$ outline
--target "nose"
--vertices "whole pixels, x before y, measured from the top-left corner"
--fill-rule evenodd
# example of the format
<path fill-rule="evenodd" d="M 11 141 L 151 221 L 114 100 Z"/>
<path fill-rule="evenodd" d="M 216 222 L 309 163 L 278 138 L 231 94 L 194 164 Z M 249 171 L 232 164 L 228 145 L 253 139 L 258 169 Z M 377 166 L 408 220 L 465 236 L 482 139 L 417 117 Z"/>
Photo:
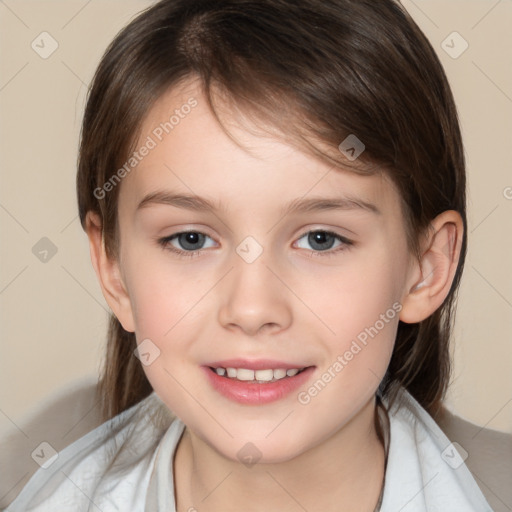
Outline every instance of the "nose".
<path fill-rule="evenodd" d="M 267 334 L 276 333 L 289 327 L 292 320 L 292 313 L 290 301 L 291 293 L 284 284 L 286 280 L 278 277 L 279 273 L 269 265 L 264 252 L 259 258 L 250 264 L 235 254 L 232 261 L 234 267 L 223 282 L 219 294 L 221 304 L 218 313 L 219 322 L 225 328 L 232 331 L 239 330 L 250 336 L 263 332 Z"/>

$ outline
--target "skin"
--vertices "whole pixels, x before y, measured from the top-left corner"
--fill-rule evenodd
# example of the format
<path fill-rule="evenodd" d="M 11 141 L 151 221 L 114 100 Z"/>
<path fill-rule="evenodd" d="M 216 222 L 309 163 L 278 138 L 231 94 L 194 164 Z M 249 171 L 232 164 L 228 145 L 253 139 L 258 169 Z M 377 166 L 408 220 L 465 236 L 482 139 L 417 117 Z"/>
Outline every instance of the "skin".
<path fill-rule="evenodd" d="M 101 219 L 89 212 L 87 226 L 93 264 L 107 302 L 125 329 L 135 333 L 139 343 L 148 337 L 162 352 L 144 371 L 159 397 L 187 426 L 174 458 L 177 511 L 197 510 L 374 511 L 384 476 L 384 451 L 374 429 L 375 393 L 391 358 L 399 318 L 405 322 L 419 322 L 436 310 L 449 292 L 458 261 L 463 225 L 458 212 L 446 211 L 433 220 L 429 233 L 421 239 L 422 257 L 419 261 L 409 251 L 397 190 L 383 174 L 366 177 L 331 167 L 273 136 L 246 131 L 224 104 L 223 118 L 245 149 L 228 138 L 211 114 L 197 84 L 190 81 L 160 97 L 143 122 L 138 148 L 161 122 L 193 96 L 199 104 L 122 180 L 118 206 L 120 237 L 119 260 L 107 259 L 101 240 Z M 358 334 L 374 324 L 396 302 L 402 309 L 308 404 L 300 404 L 295 392 L 276 402 L 258 406 L 233 403 L 211 387 L 200 366 L 212 361 L 235 357 L 280 359 L 302 366 L 316 366 L 305 391 L 347 350 Z M 375 205 L 379 214 L 360 208 L 281 214 L 281 208 L 291 200 L 314 197 L 355 197 Z M 226 210 L 194 211 L 163 203 L 136 209 L 144 196 L 159 189 L 195 195 L 224 203 Z M 167 247 L 187 250 L 176 238 L 163 249 L 158 240 L 190 229 L 208 235 L 194 257 L 179 256 Z M 327 237 L 333 247 L 323 251 L 307 239 L 308 231 L 329 230 L 351 241 L 351 246 Z M 254 262 L 248 263 L 237 254 L 236 247 L 250 235 L 264 250 Z M 262 453 L 258 463 L 247 468 L 236 454 L 249 441 Z"/>

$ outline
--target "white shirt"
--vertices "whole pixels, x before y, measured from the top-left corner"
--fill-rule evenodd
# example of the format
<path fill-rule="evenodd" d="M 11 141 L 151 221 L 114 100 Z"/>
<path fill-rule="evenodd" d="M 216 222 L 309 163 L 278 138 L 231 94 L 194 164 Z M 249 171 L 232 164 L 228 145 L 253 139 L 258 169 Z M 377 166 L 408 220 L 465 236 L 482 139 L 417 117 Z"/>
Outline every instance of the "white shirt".
<path fill-rule="evenodd" d="M 143 401 L 101 425 L 61 451 L 52 463 L 36 472 L 5 512 L 52 512 L 61 510 L 106 512 L 119 511 L 176 512 L 173 478 L 173 456 L 185 426 L 181 420 L 171 414 L 154 392 Z M 412 396 L 402 388 L 395 406 L 390 411 L 387 399 L 382 399 L 390 418 L 388 457 L 380 512 L 493 512 L 461 457 L 437 424 Z"/>

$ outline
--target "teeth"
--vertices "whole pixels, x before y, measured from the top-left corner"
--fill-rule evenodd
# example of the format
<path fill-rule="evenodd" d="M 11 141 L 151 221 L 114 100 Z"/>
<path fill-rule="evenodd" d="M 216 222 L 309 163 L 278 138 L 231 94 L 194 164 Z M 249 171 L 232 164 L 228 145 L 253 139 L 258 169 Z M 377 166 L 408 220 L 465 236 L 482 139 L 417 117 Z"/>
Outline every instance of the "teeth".
<path fill-rule="evenodd" d="M 275 369 L 253 370 L 241 368 L 224 368 L 221 367 L 215 368 L 215 372 L 220 376 L 226 376 L 227 372 L 227 377 L 237 379 L 241 381 L 248 381 L 269 382 L 279 380 L 288 377 L 294 376 L 303 369 Z"/>
<path fill-rule="evenodd" d="M 254 370 L 244 369 L 237 369 L 236 372 L 237 372 L 236 377 L 239 380 L 245 381 L 249 381 L 254 380 Z"/>
<path fill-rule="evenodd" d="M 274 377 L 274 372 L 271 368 L 267 370 L 259 370 L 255 371 L 255 379 L 261 381 L 271 381 Z"/>
<path fill-rule="evenodd" d="M 274 377 L 274 378 L 279 379 L 283 378 L 287 375 L 287 371 L 283 369 L 277 369 L 273 371 Z"/>

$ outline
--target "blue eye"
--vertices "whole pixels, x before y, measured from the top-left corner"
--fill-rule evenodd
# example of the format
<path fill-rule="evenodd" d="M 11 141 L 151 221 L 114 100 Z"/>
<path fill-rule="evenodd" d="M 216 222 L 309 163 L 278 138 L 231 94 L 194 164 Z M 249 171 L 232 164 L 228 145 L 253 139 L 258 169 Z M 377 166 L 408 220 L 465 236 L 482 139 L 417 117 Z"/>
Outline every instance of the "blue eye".
<path fill-rule="evenodd" d="M 313 230 L 315 231 L 310 231 L 304 234 L 299 240 L 306 239 L 307 243 L 312 247 L 311 256 L 330 256 L 338 252 L 347 248 L 348 246 L 353 245 L 353 242 L 338 234 L 324 230 Z M 338 245 L 334 246 L 337 241 Z M 306 248 L 299 246 L 301 248 Z"/>
<path fill-rule="evenodd" d="M 215 246 L 215 242 L 205 246 L 207 239 L 213 242 L 212 238 L 203 233 L 195 231 L 180 232 L 158 240 L 158 244 L 165 249 L 172 251 L 180 256 L 189 257 L 199 256 L 202 249 L 209 247 Z M 311 256 L 331 256 L 353 245 L 353 242 L 338 234 L 324 230 L 314 230 L 306 233 L 301 236 L 297 241 L 307 238 L 307 242 L 313 248 L 309 250 Z M 307 249 L 307 247 L 298 246 L 302 249 Z"/>
<path fill-rule="evenodd" d="M 211 239 L 210 237 L 202 233 L 194 231 L 187 231 L 174 234 L 168 237 L 163 238 L 157 241 L 164 248 L 166 248 L 181 255 L 192 257 L 198 255 L 201 249 L 204 248 L 204 243 L 206 238 Z M 176 247 L 175 242 L 177 242 L 183 249 Z"/>

